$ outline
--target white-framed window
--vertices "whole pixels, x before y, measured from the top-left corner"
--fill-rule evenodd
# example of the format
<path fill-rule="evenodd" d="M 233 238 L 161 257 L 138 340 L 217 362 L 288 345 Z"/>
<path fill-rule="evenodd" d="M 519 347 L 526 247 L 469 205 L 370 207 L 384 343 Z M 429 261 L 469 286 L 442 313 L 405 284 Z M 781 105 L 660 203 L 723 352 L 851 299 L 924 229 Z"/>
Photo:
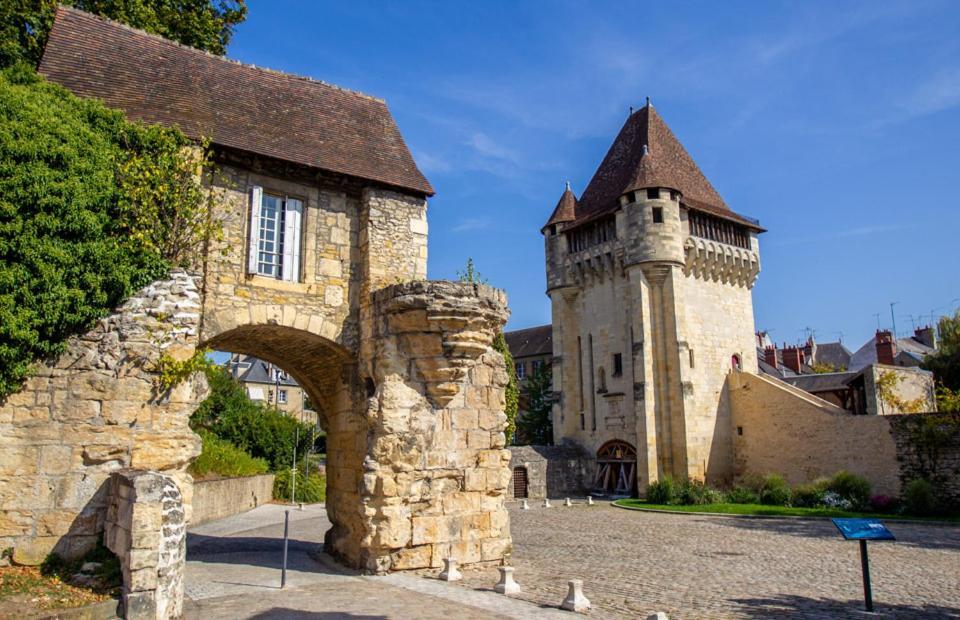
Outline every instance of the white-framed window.
<path fill-rule="evenodd" d="M 286 404 L 287 402 L 287 390 L 285 389 L 280 389 L 278 392 L 278 403 L 281 404 Z"/>
<path fill-rule="evenodd" d="M 531 363 L 531 372 L 535 375 L 539 372 L 543 365 L 543 360 L 533 360 Z"/>
<path fill-rule="evenodd" d="M 250 210 L 251 218 L 248 260 L 248 273 L 294 282 L 300 280 L 301 226 L 303 214 L 303 204 L 299 199 L 266 192 L 260 186 L 253 186 L 251 190 L 251 201 Z"/>
<path fill-rule="evenodd" d="M 515 363 L 516 375 L 518 379 L 523 379 L 526 375 L 526 371 L 525 364 L 522 360 Z"/>

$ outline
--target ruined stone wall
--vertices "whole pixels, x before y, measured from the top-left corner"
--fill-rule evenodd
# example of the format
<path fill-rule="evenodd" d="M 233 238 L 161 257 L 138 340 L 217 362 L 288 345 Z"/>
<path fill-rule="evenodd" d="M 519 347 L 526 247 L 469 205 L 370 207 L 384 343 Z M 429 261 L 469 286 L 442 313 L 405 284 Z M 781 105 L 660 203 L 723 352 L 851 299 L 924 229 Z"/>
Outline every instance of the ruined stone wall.
<path fill-rule="evenodd" d="M 460 283 L 418 281 L 389 287 L 376 293 L 372 310 L 376 319 L 371 359 L 362 360 L 358 382 L 366 396 L 357 400 L 364 405 L 360 413 L 343 412 L 332 420 L 328 434 L 328 473 L 333 503 L 328 505 L 334 526 L 327 536 L 328 549 L 350 564 L 373 572 L 441 566 L 443 558 L 454 557 L 463 564 L 499 561 L 510 548 L 509 524 L 504 502 L 509 476 L 509 453 L 504 447 L 506 372 L 502 357 L 491 348 L 494 336 L 506 320 L 505 296 L 493 288 Z"/>
<path fill-rule="evenodd" d="M 108 484 L 108 508 L 105 527 L 104 543 L 120 560 L 123 581 L 122 594 L 123 617 L 129 620 L 162 620 L 181 617 L 184 588 L 183 577 L 186 554 L 186 516 L 183 509 L 183 501 L 177 481 L 173 477 L 153 472 L 125 470 L 113 473 Z"/>
<path fill-rule="evenodd" d="M 69 558 L 80 555 L 95 546 L 103 530 L 107 498 L 106 482 L 113 471 L 129 468 L 169 472 L 178 482 L 189 508 L 192 483 L 184 468 L 200 452 L 200 440 L 188 427 L 189 416 L 206 391 L 205 379 L 197 375 L 167 393 L 159 392 L 153 371 L 162 352 L 176 359 L 187 359 L 194 353 L 200 320 L 200 299 L 197 276 L 175 271 L 169 280 L 156 282 L 137 292 L 110 316 L 102 319 L 86 334 L 69 338 L 64 355 L 40 364 L 22 390 L 8 397 L 0 407 L 0 548 L 13 547 L 17 562 L 40 563 L 51 550 Z"/>
<path fill-rule="evenodd" d="M 734 476 L 739 479 L 750 475 L 781 474 L 791 484 L 800 484 L 844 470 L 864 477 L 872 483 L 874 493 L 898 496 L 901 488 L 897 443 L 890 431 L 888 416 L 854 415 L 783 382 L 762 375 L 734 372 L 727 377 L 734 430 Z"/>

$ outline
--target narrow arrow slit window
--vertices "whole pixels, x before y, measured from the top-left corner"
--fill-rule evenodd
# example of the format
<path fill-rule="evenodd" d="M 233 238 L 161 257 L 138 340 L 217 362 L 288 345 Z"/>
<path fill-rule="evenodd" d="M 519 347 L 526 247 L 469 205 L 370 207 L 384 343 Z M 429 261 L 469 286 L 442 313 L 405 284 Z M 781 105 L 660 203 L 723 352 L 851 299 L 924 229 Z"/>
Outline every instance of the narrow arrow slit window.
<path fill-rule="evenodd" d="M 267 193 L 260 187 L 252 187 L 251 192 L 251 211 L 250 244 L 248 266 L 248 273 L 294 282 L 299 281 L 299 272 L 301 235 L 302 203 L 299 199 Z"/>

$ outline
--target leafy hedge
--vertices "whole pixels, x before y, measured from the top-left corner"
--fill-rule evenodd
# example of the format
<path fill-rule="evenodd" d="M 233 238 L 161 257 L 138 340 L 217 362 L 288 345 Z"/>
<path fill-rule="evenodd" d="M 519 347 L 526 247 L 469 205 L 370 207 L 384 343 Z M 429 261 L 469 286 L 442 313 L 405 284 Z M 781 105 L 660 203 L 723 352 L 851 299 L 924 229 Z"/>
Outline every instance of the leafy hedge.
<path fill-rule="evenodd" d="M 36 360 L 61 353 L 67 336 L 82 332 L 139 287 L 165 274 L 168 269 L 159 251 L 151 251 L 131 237 L 120 216 L 121 205 L 131 202 L 119 190 L 118 168 L 132 157 L 151 159 L 156 153 L 187 144 L 180 132 L 136 125 L 96 101 L 81 99 L 37 76 L 31 69 L 20 65 L 0 72 L 0 399 L 18 388 Z"/>
<path fill-rule="evenodd" d="M 214 477 L 240 477 L 253 476 L 266 473 L 269 467 L 266 460 L 254 457 L 231 443 L 218 437 L 209 431 L 201 429 L 199 433 L 202 439 L 202 451 L 200 455 L 189 467 L 189 472 L 197 478 Z"/>
<path fill-rule="evenodd" d="M 293 465 L 293 451 L 295 442 L 298 458 L 311 448 L 311 442 L 315 440 L 314 428 L 261 403 L 250 400 L 243 386 L 235 380 L 221 366 L 207 369 L 207 378 L 212 391 L 191 417 L 191 426 L 196 430 L 204 429 L 229 442 L 253 456 L 265 460 L 273 472 L 288 469 Z M 296 436 L 299 427 L 299 442 Z"/>

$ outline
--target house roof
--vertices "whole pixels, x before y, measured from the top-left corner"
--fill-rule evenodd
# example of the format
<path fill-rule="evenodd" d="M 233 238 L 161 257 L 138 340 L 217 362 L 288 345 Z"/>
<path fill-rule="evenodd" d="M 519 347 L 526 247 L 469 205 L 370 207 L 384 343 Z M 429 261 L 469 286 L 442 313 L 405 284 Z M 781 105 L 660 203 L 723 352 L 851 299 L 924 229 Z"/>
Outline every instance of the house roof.
<path fill-rule="evenodd" d="M 798 388 L 811 393 L 820 393 L 848 389 L 848 381 L 859 374 L 855 372 L 842 372 L 838 373 L 828 373 L 796 375 L 782 378 L 782 380 Z"/>
<path fill-rule="evenodd" d="M 832 342 L 816 343 L 816 354 L 810 361 L 814 363 L 829 364 L 838 369 L 849 369 L 852 353 L 840 341 Z M 812 348 L 808 345 L 806 350 L 810 351 Z"/>
<path fill-rule="evenodd" d="M 218 145 L 384 184 L 429 196 L 435 192 L 416 165 L 384 101 L 312 79 L 238 63 L 71 8 L 59 6 L 39 70 L 48 79 L 83 97 L 99 98 L 109 106 L 120 109 L 132 120 L 176 126 L 193 139 L 207 138 Z"/>
<path fill-rule="evenodd" d="M 649 103 L 629 116 L 579 200 L 576 209 L 576 223 L 593 219 L 619 209 L 619 197 L 629 191 L 651 187 L 667 187 L 681 192 L 683 203 L 689 208 L 734 221 L 757 230 L 762 230 L 756 221 L 731 211 L 669 128 Z"/>
<path fill-rule="evenodd" d="M 278 382 L 272 372 L 272 365 L 264 361 L 249 355 L 232 356 L 227 365 L 232 375 L 240 382 L 274 385 Z M 298 386 L 297 382 L 287 373 L 283 372 L 280 376 L 280 386 Z"/>
<path fill-rule="evenodd" d="M 849 370 L 858 370 L 870 364 L 877 363 L 876 344 L 876 336 L 871 338 L 852 355 L 849 366 Z M 908 338 L 899 338 L 896 340 L 897 346 L 897 354 L 906 353 L 911 354 L 911 357 L 921 359 L 935 350 L 914 338 L 910 337 Z"/>
<path fill-rule="evenodd" d="M 552 324 L 506 332 L 504 336 L 509 349 L 514 358 L 522 358 L 534 356 L 552 355 Z"/>

